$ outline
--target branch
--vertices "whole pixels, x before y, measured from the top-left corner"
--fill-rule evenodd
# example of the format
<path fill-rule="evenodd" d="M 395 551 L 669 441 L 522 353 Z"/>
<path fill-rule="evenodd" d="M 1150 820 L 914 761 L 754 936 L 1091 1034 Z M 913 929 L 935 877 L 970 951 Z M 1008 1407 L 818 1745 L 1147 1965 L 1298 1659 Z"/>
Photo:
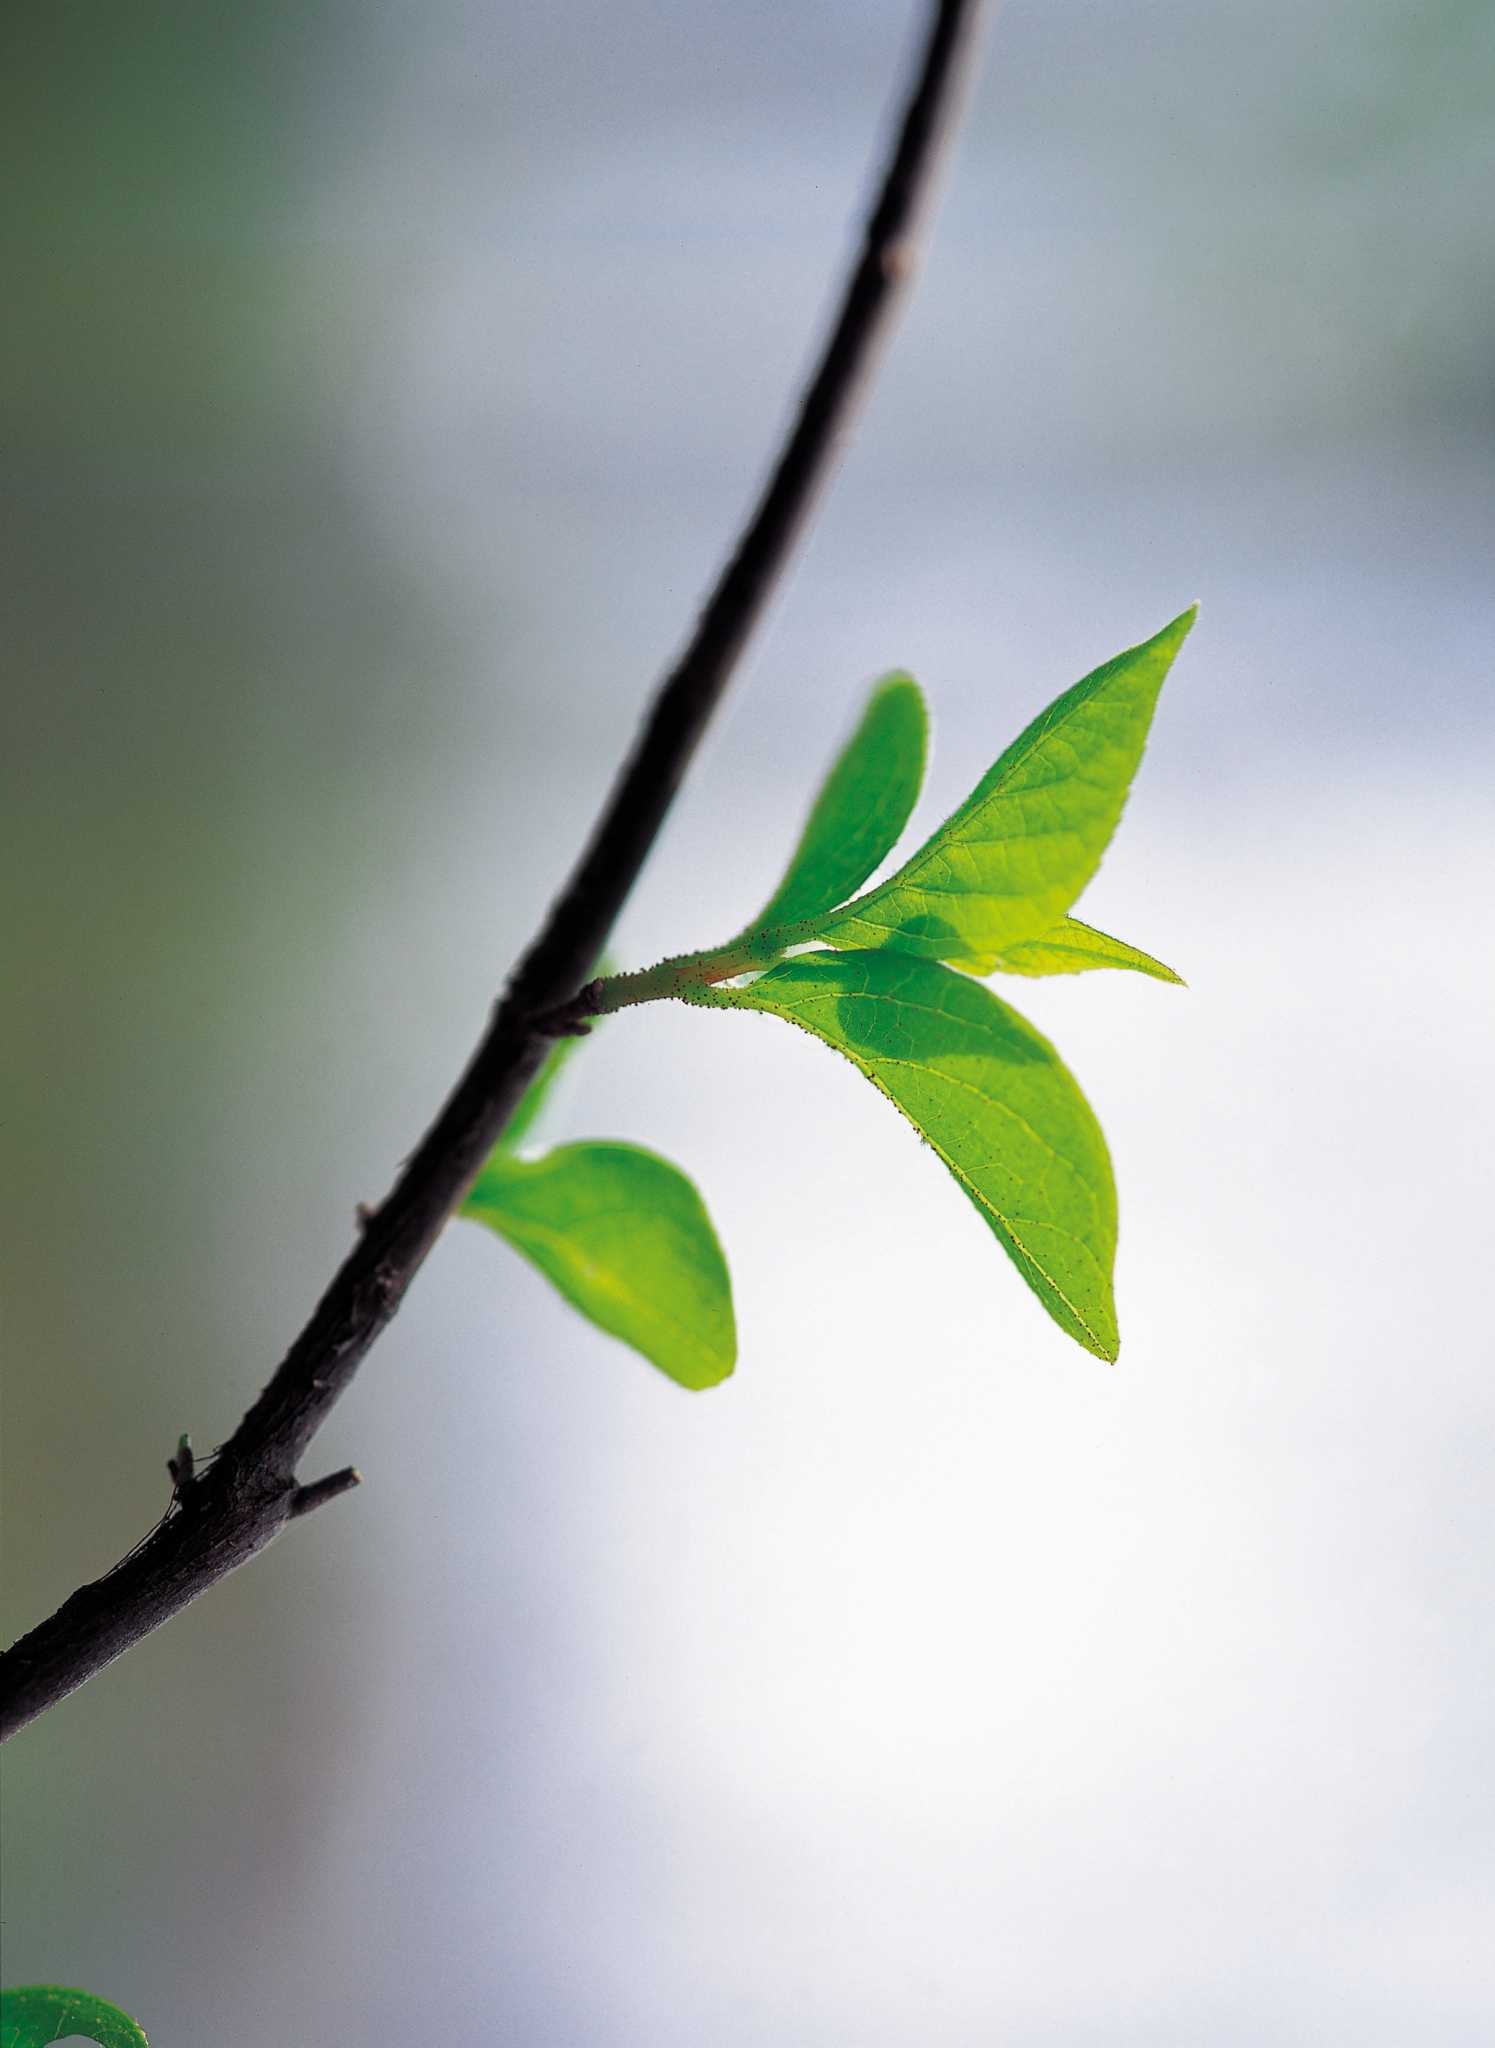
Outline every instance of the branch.
<path fill-rule="evenodd" d="M 400 1303 L 443 1226 L 468 1191 L 545 1054 L 557 1011 L 574 1002 L 641 870 L 703 732 L 787 565 L 799 532 L 833 465 L 873 357 L 914 261 L 914 230 L 968 73 L 980 0 L 940 0 L 933 7 L 922 64 L 839 314 L 776 467 L 676 666 L 667 676 L 577 866 L 515 974 L 467 1068 L 384 1203 L 366 1218 L 361 1236 L 268 1384 L 216 1458 L 179 1487 L 166 1518 L 103 1579 L 85 1586 L 0 1658 L 0 1739 L 27 1724 L 268 1544 L 294 1518 L 356 1482 L 350 1471 L 301 1489 L 295 1472 L 306 1449 Z"/>

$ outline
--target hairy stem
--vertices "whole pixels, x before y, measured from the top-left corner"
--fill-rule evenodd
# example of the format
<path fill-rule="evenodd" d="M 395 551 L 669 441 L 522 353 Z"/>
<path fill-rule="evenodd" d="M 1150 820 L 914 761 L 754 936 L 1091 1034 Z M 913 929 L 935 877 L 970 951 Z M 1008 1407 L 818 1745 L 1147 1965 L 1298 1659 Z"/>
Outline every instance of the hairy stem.
<path fill-rule="evenodd" d="M 583 1028 L 586 1020 L 644 1004 L 679 997 L 687 992 L 768 968 L 792 949 L 813 940 L 823 919 L 810 919 L 749 933 L 723 946 L 670 957 L 646 969 L 602 977 L 584 987 L 574 1002 L 540 1023 L 555 1034 Z"/>
<path fill-rule="evenodd" d="M 558 1016 L 574 1001 L 643 865 L 707 724 L 782 575 L 812 505 L 835 463 L 857 398 L 912 264 L 914 230 L 970 64 L 980 0 L 940 0 L 932 6 L 922 62 L 840 310 L 776 466 L 679 660 L 666 677 L 578 864 L 516 972 L 469 1064 L 385 1201 L 365 1218 L 362 1233 L 269 1382 L 216 1458 L 180 1489 L 166 1518 L 106 1577 L 82 1588 L 0 1658 L 0 1739 L 28 1723 L 265 1546 L 294 1518 L 353 1483 L 351 1476 L 299 1488 L 295 1472 L 306 1449 L 400 1303 L 445 1223 L 471 1186 L 545 1056 Z"/>

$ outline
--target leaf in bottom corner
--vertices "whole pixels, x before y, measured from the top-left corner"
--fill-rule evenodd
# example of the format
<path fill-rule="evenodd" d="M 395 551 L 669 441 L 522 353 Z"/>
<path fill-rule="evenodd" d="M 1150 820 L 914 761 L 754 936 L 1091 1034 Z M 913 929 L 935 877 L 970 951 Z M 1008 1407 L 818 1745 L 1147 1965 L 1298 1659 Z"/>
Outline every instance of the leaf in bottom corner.
<path fill-rule="evenodd" d="M 716 1385 L 732 1372 L 737 1352 L 729 1273 L 709 1216 L 694 1185 L 680 1170 L 653 1152 L 624 1143 L 591 1141 L 563 1146 L 532 1162 L 494 1154 L 460 1213 L 490 1227 L 541 1270 L 573 1305 L 608 1333 L 631 1345 L 678 1384 L 694 1390 Z"/>
<path fill-rule="evenodd" d="M 688 996 L 697 1006 L 758 1010 L 798 1025 L 846 1056 L 892 1101 L 943 1159 L 1053 1319 L 1087 1350 L 1112 1361 L 1119 1347 L 1112 1286 L 1117 1221 L 1115 1191 L 1107 1148 L 1094 1114 L 1050 1043 L 984 986 L 941 964 L 882 949 L 791 957 L 744 986 L 720 985 Z"/>
<path fill-rule="evenodd" d="M 79 2035 L 98 2044 L 102 2048 L 150 2048 L 146 2036 L 136 2022 L 118 2008 L 84 1991 L 44 1984 L 0 1991 L 0 2048 L 41 2048 Z"/>

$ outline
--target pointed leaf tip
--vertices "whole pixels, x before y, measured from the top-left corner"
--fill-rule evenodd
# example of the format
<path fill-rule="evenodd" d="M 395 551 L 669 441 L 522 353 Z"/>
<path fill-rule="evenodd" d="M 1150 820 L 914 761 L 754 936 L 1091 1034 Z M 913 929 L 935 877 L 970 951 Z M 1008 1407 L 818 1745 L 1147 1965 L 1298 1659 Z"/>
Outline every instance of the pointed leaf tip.
<path fill-rule="evenodd" d="M 775 893 L 742 936 L 816 917 L 834 908 L 854 892 L 887 855 L 903 831 L 922 785 L 927 752 L 928 721 L 922 693 L 911 675 L 895 670 L 874 686 L 857 726 L 837 757 L 818 792 L 790 863 Z"/>
<path fill-rule="evenodd" d="M 890 879 L 821 921 L 815 934 L 833 946 L 850 950 L 885 948 L 943 961 L 978 975 L 989 974 L 1009 949 L 1043 935 L 1067 912 L 1095 871 L 1118 822 L 1146 742 L 1159 690 L 1196 614 L 1192 606 L 1154 636 L 1094 670 L 1047 707 L 1007 749 L 958 810 Z"/>
<path fill-rule="evenodd" d="M 747 985 L 699 990 L 686 998 L 700 1006 L 755 1010 L 784 1018 L 843 1054 L 895 1105 L 947 1166 L 1052 1318 L 1085 1349 L 1110 1361 L 1119 1345 L 1111 1281 L 1116 1239 L 1116 1199 L 1106 1142 L 1080 1089 L 1047 1040 L 986 988 L 942 965 L 887 951 L 807 953 L 781 963 Z"/>
<path fill-rule="evenodd" d="M 1160 960 L 1077 919 L 1065 918 L 1043 935 L 1010 948 L 996 963 L 998 971 L 1032 978 L 1072 974 L 1101 969 L 1130 969 L 1171 985 L 1186 986 L 1182 977 Z"/>
<path fill-rule="evenodd" d="M 1166 645 L 1176 652 L 1188 635 L 1197 621 L 1200 608 L 1198 600 L 1192 602 L 1178 615 L 1160 630 L 1151 641 L 1143 643 L 1144 646 L 1156 647 Z"/>

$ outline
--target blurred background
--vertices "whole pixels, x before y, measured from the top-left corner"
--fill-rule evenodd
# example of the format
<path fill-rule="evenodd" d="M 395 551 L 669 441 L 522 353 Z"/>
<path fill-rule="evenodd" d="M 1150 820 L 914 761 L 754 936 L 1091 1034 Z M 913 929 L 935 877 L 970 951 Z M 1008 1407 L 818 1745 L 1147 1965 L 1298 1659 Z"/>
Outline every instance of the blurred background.
<path fill-rule="evenodd" d="M 1103 975 L 1015 991 L 1079 1074 L 1110 1135 L 1122 1198 L 1120 1367 L 1107 1370 L 1053 1330 L 958 1191 L 848 1066 L 770 1023 L 658 1009 L 611 1023 L 573 1065 L 549 1132 L 646 1140 L 699 1178 L 733 1262 L 743 1357 L 724 1390 L 689 1398 L 575 1317 L 488 1234 L 453 1227 L 318 1447 L 315 1471 L 355 1458 L 367 1480 L 6 1750 L 4 1974 L 84 1984 L 136 2010 L 157 2043 L 430 2041 L 614 2048 L 1484 2042 L 1495 2032 L 1490 1038 L 1495 487 L 1495 14 L 1476 0 L 1010 0 L 1000 10 L 921 282 L 843 473 L 618 934 L 626 965 L 726 935 L 765 895 L 870 677 L 907 664 L 935 708 L 928 830 L 1039 706 L 1200 598 L 1124 827 L 1082 909 L 1180 968 L 1189 992 Z M 839 279 L 920 18 L 903 0 L 726 6 L 305 4 L 7 8 L 1 27 L 4 516 L 5 1624 L 17 1633 L 125 1551 L 166 1506 L 168 1451 L 227 1435 L 440 1098 L 569 861 L 762 471 Z"/>

